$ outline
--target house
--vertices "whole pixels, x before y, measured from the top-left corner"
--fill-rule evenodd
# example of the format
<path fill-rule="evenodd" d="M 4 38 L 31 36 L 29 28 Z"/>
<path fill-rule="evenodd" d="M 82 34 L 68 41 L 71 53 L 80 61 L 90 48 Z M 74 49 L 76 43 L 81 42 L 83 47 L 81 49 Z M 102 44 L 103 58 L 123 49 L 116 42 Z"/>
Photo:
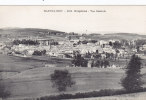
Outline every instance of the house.
<path fill-rule="evenodd" d="M 0 49 L 4 47 L 6 45 L 2 42 L 0 42 Z"/>
<path fill-rule="evenodd" d="M 57 57 L 60 58 L 65 58 L 65 55 L 63 54 L 58 54 Z"/>
<path fill-rule="evenodd" d="M 107 68 L 117 68 L 117 66 L 113 64 L 114 65 L 112 65 Z"/>
<path fill-rule="evenodd" d="M 34 50 L 30 49 L 26 50 L 24 50 L 23 53 L 24 55 L 28 55 L 29 56 L 33 54 L 34 52 Z"/>
<path fill-rule="evenodd" d="M 108 44 L 108 41 L 102 40 L 100 40 L 99 43 L 99 45 Z"/>
<path fill-rule="evenodd" d="M 145 51 L 146 49 L 146 44 L 142 45 L 139 49 L 141 50 L 139 51 Z"/>
<path fill-rule="evenodd" d="M 104 52 L 116 54 L 115 50 L 111 48 L 103 48 L 103 50 Z"/>
<path fill-rule="evenodd" d="M 101 54 L 101 58 L 104 59 L 106 58 L 106 54 Z"/>
<path fill-rule="evenodd" d="M 90 60 L 89 59 L 87 66 L 89 68 L 93 67 L 92 66 L 92 62 L 94 61 Z"/>

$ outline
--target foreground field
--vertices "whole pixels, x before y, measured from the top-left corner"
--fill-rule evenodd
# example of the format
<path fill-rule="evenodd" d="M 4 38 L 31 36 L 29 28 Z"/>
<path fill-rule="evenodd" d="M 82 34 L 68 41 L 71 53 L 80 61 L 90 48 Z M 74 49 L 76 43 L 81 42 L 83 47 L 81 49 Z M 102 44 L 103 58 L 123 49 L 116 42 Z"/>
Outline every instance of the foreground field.
<path fill-rule="evenodd" d="M 96 90 L 105 89 L 118 89 L 122 88 L 120 84 L 120 80 L 122 76 L 123 78 L 123 71 L 120 69 L 110 69 L 86 68 L 67 68 L 63 67 L 61 68 L 55 67 L 57 68 L 42 67 L 44 68 L 37 68 L 22 72 L 22 73 L 15 75 L 5 80 L 6 83 L 10 83 L 8 84 L 9 90 L 10 90 L 12 95 L 10 96 L 13 98 L 17 98 L 34 97 L 38 97 L 42 96 L 60 94 L 55 88 L 52 88 L 52 84 L 50 80 L 50 76 L 49 75 L 56 69 L 61 69 L 59 70 L 68 69 L 72 74 L 73 78 L 76 82 L 76 86 L 75 84 L 72 88 L 68 88 L 66 92 L 63 93 L 69 93 L 84 92 Z M 146 76 L 143 77 L 143 78 L 146 83 Z"/>
<path fill-rule="evenodd" d="M 2 72 L 3 78 L 8 90 L 12 93 L 10 99 L 13 100 L 19 100 L 25 98 L 37 98 L 35 97 L 54 95 L 61 94 L 54 88 L 52 88 L 52 84 L 50 80 L 50 74 L 52 74 L 53 73 L 55 69 L 63 70 L 66 69 L 70 71 L 68 72 L 71 72 L 73 78 L 76 82 L 76 83 L 72 88 L 68 88 L 66 92 L 63 93 L 71 93 L 73 94 L 77 92 L 85 92 L 103 89 L 118 89 L 122 88 L 120 84 L 120 79 L 125 76 L 124 75 L 124 70 L 122 69 L 117 68 L 113 69 L 91 68 L 71 67 L 63 67 L 63 66 L 67 65 L 68 62 L 67 62 L 63 64 L 60 60 L 57 66 L 57 63 L 55 67 L 45 67 L 43 66 L 47 63 L 54 64 L 54 62 L 49 60 L 47 61 L 42 60 L 42 61 L 34 59 L 28 59 L 17 57 L 10 56 L 0 55 L 0 70 L 5 72 Z M 144 74 L 143 79 L 146 83 L 146 67 L 142 69 L 142 74 Z M 57 67 L 60 64 L 61 67 Z M 146 88 L 146 84 L 144 85 Z"/>
<path fill-rule="evenodd" d="M 119 83 L 120 77 L 122 77 L 122 73 L 121 71 L 117 72 L 115 72 L 111 70 L 104 71 L 103 69 L 95 69 L 85 68 L 87 69 L 79 68 L 67 68 L 63 67 L 61 68 L 55 67 L 57 68 L 42 67 L 44 68 L 37 68 L 22 72 L 22 73 L 15 75 L 5 80 L 5 82 L 9 83 L 11 84 L 8 84 L 10 90 L 12 94 L 12 97 L 19 97 L 23 96 L 30 97 L 37 97 L 41 96 L 59 94 L 59 92 L 54 88 L 52 88 L 52 84 L 50 80 L 50 74 L 56 69 L 68 69 L 72 74 L 73 79 L 76 81 L 76 85 L 71 88 L 68 88 L 66 92 L 66 93 L 70 93 L 81 92 L 97 90 L 103 89 L 116 88 L 114 89 L 121 88 L 121 87 Z"/>

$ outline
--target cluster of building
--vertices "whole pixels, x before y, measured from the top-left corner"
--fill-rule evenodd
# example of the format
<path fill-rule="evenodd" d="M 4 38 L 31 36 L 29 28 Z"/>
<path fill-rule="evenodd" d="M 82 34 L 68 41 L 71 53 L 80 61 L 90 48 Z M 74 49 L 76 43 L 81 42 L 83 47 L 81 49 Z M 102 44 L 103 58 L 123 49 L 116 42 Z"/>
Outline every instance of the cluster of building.
<path fill-rule="evenodd" d="M 54 40 L 46 39 L 38 39 L 39 45 L 24 45 L 26 44 L 12 45 L 11 48 L 11 52 L 14 54 L 20 52 L 18 53 L 22 54 L 26 56 L 30 56 L 34 54 L 32 53 L 37 50 L 39 51 L 46 50 L 46 55 L 50 56 L 54 56 L 59 57 L 57 56 L 61 57 L 59 56 L 66 57 L 64 56 L 63 55 L 66 54 L 67 54 L 73 57 L 73 53 L 74 51 L 78 51 L 81 53 L 79 54 L 85 55 L 87 53 L 96 53 L 98 49 L 98 53 L 103 55 L 103 57 L 105 53 L 111 53 L 115 55 L 116 54 L 118 54 L 118 56 L 121 56 L 127 53 L 126 51 L 122 49 L 118 49 L 119 52 L 117 53 L 115 49 L 114 47 L 113 49 L 113 47 L 109 45 L 109 41 L 105 41 L 101 40 L 96 42 L 97 43 L 93 43 L 81 44 L 83 43 L 77 44 L 79 41 L 75 40 L 76 41 L 71 40 L 57 41 L 58 43 L 57 45 L 53 45 L 50 43 L 54 42 Z M 104 44 L 104 48 L 103 46 Z"/>
<path fill-rule="evenodd" d="M 106 54 L 108 54 L 112 55 L 112 59 L 115 59 L 126 58 L 130 57 L 130 54 L 134 53 L 138 52 L 137 51 L 136 47 L 130 49 L 124 46 L 125 45 L 123 42 L 120 48 L 112 46 L 116 42 L 121 43 L 121 41 L 116 39 L 114 40 L 101 40 L 103 39 L 97 40 L 87 39 L 83 36 L 75 35 L 72 36 L 74 37 L 68 36 L 66 37 L 62 40 L 58 40 L 47 38 L 37 38 L 33 39 L 31 38 L 32 41 L 37 41 L 38 44 L 34 45 L 25 44 L 21 43 L 16 45 L 17 44 L 13 44 L 14 39 L 9 45 L 9 46 L 4 43 L 1 42 L 0 45 L 0 52 L 2 53 L 20 56 L 25 57 L 29 57 L 33 56 L 34 52 L 37 51 L 44 51 L 45 49 L 45 56 L 62 58 L 63 59 L 72 59 L 74 55 L 74 51 L 78 51 L 81 55 L 83 57 L 88 54 L 90 53 L 92 55 L 88 58 L 93 60 L 94 54 L 99 54 L 101 57 L 101 59 L 106 59 L 108 55 Z M 146 43 L 139 48 L 142 51 L 146 50 Z M 129 40 L 128 45 L 134 45 L 135 42 L 134 41 L 130 41 Z M 25 38 L 25 41 L 30 40 L 30 38 Z M 21 41 L 22 39 L 18 40 Z M 91 42 L 92 41 L 94 42 Z"/>

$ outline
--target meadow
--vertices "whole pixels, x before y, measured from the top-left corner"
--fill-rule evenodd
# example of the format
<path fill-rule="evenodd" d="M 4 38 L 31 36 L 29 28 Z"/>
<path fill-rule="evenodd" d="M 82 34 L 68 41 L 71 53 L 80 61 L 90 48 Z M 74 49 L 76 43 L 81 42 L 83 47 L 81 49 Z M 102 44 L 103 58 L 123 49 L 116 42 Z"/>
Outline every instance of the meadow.
<path fill-rule="evenodd" d="M 77 83 L 72 87 L 67 89 L 67 91 L 62 93 L 69 93 L 73 94 L 79 92 L 88 92 L 103 89 L 120 89 L 122 88 L 120 82 L 121 78 L 124 77 L 124 70 L 119 68 L 94 68 L 68 67 L 64 67 L 68 64 L 70 64 L 70 62 L 68 59 L 64 64 L 64 60 L 54 59 L 44 58 L 44 60 L 41 60 L 33 58 L 26 59 L 26 58 L 17 57 L 5 55 L 0 55 L 0 68 L 1 78 L 3 78 L 3 83 L 4 81 L 7 87 L 7 88 L 11 93 L 11 97 L 9 97 L 13 100 L 16 99 L 21 100 L 19 99 L 24 98 L 31 97 L 29 98 L 36 97 L 54 95 L 56 95 L 61 94 L 56 89 L 52 87 L 52 84 L 50 80 L 50 76 L 54 71 L 56 69 L 62 70 L 66 69 L 72 74 L 73 80 Z M 144 82 L 146 82 L 146 70 L 145 66 L 142 70 L 143 78 Z M 50 67 L 45 67 L 45 64 L 50 64 Z M 55 67 L 51 67 L 52 64 L 55 64 Z M 144 84 L 144 87 L 146 87 L 146 84 Z M 58 63 L 55 62 L 57 61 Z M 62 67 L 57 67 L 60 66 Z"/>

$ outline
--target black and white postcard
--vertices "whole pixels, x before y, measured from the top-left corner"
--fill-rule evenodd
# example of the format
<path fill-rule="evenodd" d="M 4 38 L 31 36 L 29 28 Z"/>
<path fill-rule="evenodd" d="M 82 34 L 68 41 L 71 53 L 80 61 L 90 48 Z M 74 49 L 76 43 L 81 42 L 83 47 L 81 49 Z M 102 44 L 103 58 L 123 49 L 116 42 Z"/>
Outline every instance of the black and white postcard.
<path fill-rule="evenodd" d="M 146 96 L 146 6 L 0 6 L 0 96 L 1 100 L 145 100 Z"/>

